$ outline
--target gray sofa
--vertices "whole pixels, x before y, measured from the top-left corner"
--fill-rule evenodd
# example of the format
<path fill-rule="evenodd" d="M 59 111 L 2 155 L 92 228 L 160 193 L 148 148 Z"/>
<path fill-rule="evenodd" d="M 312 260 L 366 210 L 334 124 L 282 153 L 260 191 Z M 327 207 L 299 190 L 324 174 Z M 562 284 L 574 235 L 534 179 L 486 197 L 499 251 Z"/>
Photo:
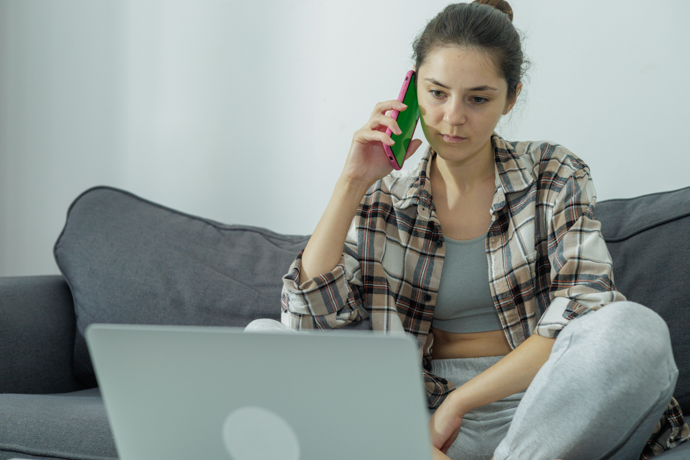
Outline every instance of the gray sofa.
<path fill-rule="evenodd" d="M 55 244 L 55 256 L 62 276 L 0 277 L 0 460 L 12 458 L 102 460 L 118 458 L 84 340 L 84 328 L 93 322 L 122 323 L 244 326 L 255 318 L 278 318 L 281 278 L 298 252 L 305 246 L 309 236 L 281 235 L 262 228 L 223 224 L 184 214 L 150 202 L 123 191 L 107 187 L 97 187 L 84 192 L 70 207 L 65 228 Z M 686 415 L 690 412 L 690 194 L 689 188 L 623 200 L 602 201 L 595 209 L 614 262 L 615 284 L 628 298 L 656 310 L 669 325 L 675 358 L 680 372 L 675 394 Z M 690 459 L 690 442 L 658 456 L 666 460 Z"/>

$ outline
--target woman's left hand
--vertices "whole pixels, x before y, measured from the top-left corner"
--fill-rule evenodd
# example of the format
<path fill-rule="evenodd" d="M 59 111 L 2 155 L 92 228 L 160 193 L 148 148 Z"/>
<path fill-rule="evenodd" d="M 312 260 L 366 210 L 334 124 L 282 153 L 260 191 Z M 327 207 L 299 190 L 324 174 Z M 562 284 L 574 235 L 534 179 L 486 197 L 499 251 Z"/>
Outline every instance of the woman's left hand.
<path fill-rule="evenodd" d="M 463 415 L 452 402 L 452 398 L 448 397 L 439 407 L 430 419 L 429 424 L 432 445 L 445 454 L 457 437 L 459 433 Z"/>
<path fill-rule="evenodd" d="M 435 460 L 450 460 L 449 457 L 436 448 L 432 446 L 432 459 Z"/>

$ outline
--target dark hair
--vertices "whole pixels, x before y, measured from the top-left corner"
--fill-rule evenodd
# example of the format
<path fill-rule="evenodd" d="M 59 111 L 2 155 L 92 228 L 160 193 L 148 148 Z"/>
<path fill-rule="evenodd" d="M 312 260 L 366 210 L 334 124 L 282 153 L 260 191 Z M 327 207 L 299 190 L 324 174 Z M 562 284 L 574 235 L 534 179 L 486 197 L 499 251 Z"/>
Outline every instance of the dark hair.
<path fill-rule="evenodd" d="M 515 96 L 518 84 L 521 80 L 528 63 L 522 52 L 520 35 L 512 23 L 513 13 L 509 3 L 503 0 L 476 0 L 472 3 L 459 3 L 449 5 L 428 23 L 423 31 L 413 42 L 413 57 L 418 71 L 430 52 L 437 48 L 445 46 L 456 46 L 480 49 L 488 52 L 495 64 L 499 75 L 506 80 L 508 88 L 508 98 Z"/>

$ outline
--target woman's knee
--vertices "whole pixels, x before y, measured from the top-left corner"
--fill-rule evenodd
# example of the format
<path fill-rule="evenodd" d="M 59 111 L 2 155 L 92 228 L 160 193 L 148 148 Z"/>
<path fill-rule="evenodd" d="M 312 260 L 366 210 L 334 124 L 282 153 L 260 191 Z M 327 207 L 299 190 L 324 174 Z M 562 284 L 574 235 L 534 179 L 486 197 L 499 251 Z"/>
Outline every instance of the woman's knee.
<path fill-rule="evenodd" d="M 595 342 L 618 360 L 660 364 L 668 360 L 673 361 L 669 330 L 665 321 L 655 312 L 649 308 L 637 303 L 628 301 L 622 301 L 609 304 L 574 321 L 583 321 L 581 331 L 588 335 L 587 339 Z"/>
<path fill-rule="evenodd" d="M 613 302 L 605 306 L 593 313 L 592 327 L 600 329 L 607 334 L 619 337 L 622 341 L 631 336 L 638 341 L 643 340 L 652 340 L 656 342 L 670 342 L 670 336 L 667 324 L 662 317 L 651 309 L 641 304 L 629 301 Z"/>
<path fill-rule="evenodd" d="M 244 331 L 247 332 L 297 332 L 292 329 L 273 319 L 265 318 L 261 318 L 252 321 L 245 327 Z"/>

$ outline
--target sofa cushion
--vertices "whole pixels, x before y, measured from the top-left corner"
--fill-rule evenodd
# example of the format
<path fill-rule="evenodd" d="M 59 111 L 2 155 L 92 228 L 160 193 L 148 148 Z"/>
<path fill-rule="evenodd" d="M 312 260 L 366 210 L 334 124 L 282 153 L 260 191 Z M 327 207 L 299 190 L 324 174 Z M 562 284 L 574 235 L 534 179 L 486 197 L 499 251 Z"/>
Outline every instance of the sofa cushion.
<path fill-rule="evenodd" d="M 0 277 L 0 393 L 24 393 L 39 394 L 67 392 L 82 389 L 80 382 L 75 379 L 72 366 L 75 328 L 75 316 L 71 292 L 63 277 L 59 275 L 44 276 Z"/>
<path fill-rule="evenodd" d="M 281 279 L 300 250 L 306 246 L 308 236 L 281 235 L 261 228 L 237 225 L 226 225 L 182 213 L 148 201 L 124 191 L 108 187 L 97 187 L 86 191 L 73 202 L 69 209 L 65 226 L 54 247 L 54 254 L 59 268 L 69 284 L 74 300 L 77 327 L 74 352 L 75 375 L 87 385 L 95 387 L 96 383 L 84 336 L 85 328 L 92 323 L 114 323 L 227 326 L 243 327 L 255 318 L 279 318 Z"/>
<path fill-rule="evenodd" d="M 602 201 L 596 205 L 595 214 L 602 224 L 602 232 L 612 257 L 616 287 L 630 300 L 646 305 L 658 313 L 668 324 L 676 363 L 679 369 L 679 375 L 675 395 L 686 415 L 690 413 L 690 324 L 690 187 L 678 190 L 647 195 L 634 198 Z"/>
<path fill-rule="evenodd" d="M 53 460 L 64 459 L 117 460 L 117 453 L 104 406 L 98 388 L 65 394 L 48 395 L 0 394 L 0 432 L 2 436 L 0 440 L 0 458 L 48 458 Z"/>

